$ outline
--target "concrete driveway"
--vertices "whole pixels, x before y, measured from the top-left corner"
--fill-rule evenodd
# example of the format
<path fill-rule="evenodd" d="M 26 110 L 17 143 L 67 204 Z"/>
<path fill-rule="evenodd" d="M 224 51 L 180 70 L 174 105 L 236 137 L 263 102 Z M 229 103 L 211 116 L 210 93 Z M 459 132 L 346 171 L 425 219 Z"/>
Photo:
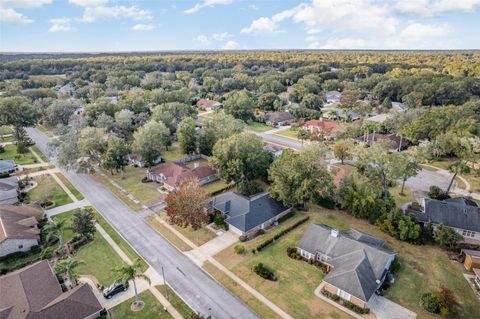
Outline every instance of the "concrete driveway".
<path fill-rule="evenodd" d="M 368 303 L 368 306 L 371 312 L 373 312 L 377 317 L 377 319 L 414 319 L 418 316 L 413 312 L 408 309 L 397 304 L 383 297 L 374 294 Z"/>
<path fill-rule="evenodd" d="M 198 265 L 201 266 L 208 258 L 213 256 L 238 241 L 239 236 L 231 231 L 226 231 L 221 235 L 209 241 L 203 245 L 199 247 L 184 253 L 188 256 Z"/>
<path fill-rule="evenodd" d="M 446 190 L 453 175 L 451 173 L 440 171 L 433 171 L 422 169 L 418 174 L 418 175 L 407 180 L 405 184 L 406 187 L 411 189 L 414 192 L 428 192 L 430 187 L 431 186 L 435 185 L 439 187 L 444 190 Z"/>

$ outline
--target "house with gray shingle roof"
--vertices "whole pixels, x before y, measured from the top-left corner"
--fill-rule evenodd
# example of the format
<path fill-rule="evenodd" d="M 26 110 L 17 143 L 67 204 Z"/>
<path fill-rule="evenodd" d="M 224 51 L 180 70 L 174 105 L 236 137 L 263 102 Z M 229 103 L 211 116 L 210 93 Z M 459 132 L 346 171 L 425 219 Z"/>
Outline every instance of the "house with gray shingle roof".
<path fill-rule="evenodd" d="M 17 164 L 12 160 L 6 160 L 0 159 L 0 175 L 13 173 L 15 172 L 17 168 Z"/>
<path fill-rule="evenodd" d="M 19 183 L 18 177 L 14 176 L 9 177 L 0 179 L 0 204 L 14 204 L 18 201 L 18 197 Z"/>
<path fill-rule="evenodd" d="M 390 266 L 397 254 L 383 247 L 385 241 L 353 229 L 344 233 L 325 225 L 311 224 L 306 231 L 297 246 L 299 254 L 305 259 L 315 261 L 326 265 L 328 272 L 324 279 L 324 289 L 330 293 L 338 296 L 362 308 L 366 308 L 368 302 L 377 289 L 382 285 L 389 271 Z"/>
<path fill-rule="evenodd" d="M 447 199 L 442 201 L 433 199 L 424 198 L 421 203 L 422 211 L 418 212 L 409 211 L 409 213 L 415 216 L 418 222 L 423 223 L 431 222 L 434 228 L 441 224 L 451 228 L 464 237 L 464 241 L 476 244 L 480 243 L 480 208 L 474 201 L 464 198 L 455 198 Z"/>
<path fill-rule="evenodd" d="M 241 236 L 253 237 L 260 229 L 265 229 L 278 221 L 278 219 L 290 212 L 291 208 L 287 207 L 280 202 L 271 197 L 267 192 L 248 197 L 235 192 L 227 192 L 214 197 L 210 202 L 210 207 L 226 216 L 225 222 L 229 225 L 229 229 Z"/>

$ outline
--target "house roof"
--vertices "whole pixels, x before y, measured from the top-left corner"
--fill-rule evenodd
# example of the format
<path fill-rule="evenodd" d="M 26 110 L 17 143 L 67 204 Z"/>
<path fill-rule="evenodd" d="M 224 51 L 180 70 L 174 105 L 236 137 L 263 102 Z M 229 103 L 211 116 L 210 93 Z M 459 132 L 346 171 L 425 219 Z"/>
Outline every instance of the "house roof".
<path fill-rule="evenodd" d="M 0 205 L 0 243 L 7 239 L 39 239 L 39 230 L 35 227 L 38 223 L 37 218 L 39 218 L 43 212 L 42 209 L 35 206 L 25 205 L 20 206 L 10 205 Z"/>
<path fill-rule="evenodd" d="M 400 102 L 392 102 L 392 108 L 399 112 L 406 112 L 408 109 L 406 105 Z"/>
<path fill-rule="evenodd" d="M 357 139 L 365 142 L 370 145 L 372 145 L 378 142 L 387 142 L 392 144 L 392 148 L 394 149 L 398 149 L 399 147 L 402 149 L 406 148 L 409 144 L 408 140 L 397 135 L 392 133 L 392 134 L 370 133 L 371 134 L 363 135 Z"/>
<path fill-rule="evenodd" d="M 464 253 L 466 255 L 473 257 L 480 258 L 480 251 L 478 250 L 462 249 L 462 253 Z"/>
<path fill-rule="evenodd" d="M 443 201 L 450 203 L 455 203 L 463 205 L 473 206 L 474 207 L 478 207 L 478 204 L 474 201 L 468 198 L 462 197 L 455 197 L 457 198 L 452 198 L 446 199 Z"/>
<path fill-rule="evenodd" d="M 424 211 L 416 214 L 415 215 L 418 221 L 425 222 L 431 221 L 436 224 L 442 224 L 446 226 L 473 231 L 480 232 L 480 207 L 468 205 L 464 203 L 448 201 L 443 201 L 431 199 L 424 199 Z"/>
<path fill-rule="evenodd" d="M 326 130 L 333 131 L 337 130 L 339 127 L 339 125 L 333 122 L 328 122 L 320 120 L 317 120 L 313 119 L 315 120 L 310 120 L 305 122 L 303 125 L 304 126 L 311 126 L 319 128 Z"/>
<path fill-rule="evenodd" d="M 1 179 L 0 180 L 0 203 L 1 203 L 12 200 L 13 201 L 12 203 L 16 202 L 17 196 L 17 190 L 19 186 L 19 182 L 17 177 L 13 176 L 10 177 Z"/>
<path fill-rule="evenodd" d="M 376 281 L 382 279 L 385 273 L 385 269 L 388 262 L 395 253 L 383 247 L 385 241 L 353 229 L 346 232 L 339 232 L 326 225 L 315 224 L 311 224 L 307 229 L 297 246 L 297 247 L 315 255 L 318 253 L 328 256 L 329 260 L 327 262 L 335 268 L 325 277 L 325 281 L 337 287 L 362 300 L 368 302 L 378 285 Z"/>
<path fill-rule="evenodd" d="M 216 174 L 216 171 L 208 165 L 204 166 L 200 166 L 196 168 L 191 169 L 183 165 L 172 162 L 163 164 L 156 166 L 149 170 L 150 174 L 162 176 L 166 179 L 163 182 L 173 187 L 177 187 L 181 182 L 185 180 L 195 179 L 202 179 Z"/>
<path fill-rule="evenodd" d="M 221 103 L 213 100 L 205 99 L 202 99 L 198 100 L 196 105 L 199 107 L 212 107 L 216 106 L 221 105 Z"/>
<path fill-rule="evenodd" d="M 393 116 L 390 114 L 379 114 L 370 117 L 365 120 L 378 123 L 383 123 L 387 120 Z"/>
<path fill-rule="evenodd" d="M 250 197 L 245 196 L 235 192 L 228 192 L 214 197 L 210 202 L 210 206 L 228 215 L 226 222 L 240 230 L 246 232 L 256 227 L 287 210 L 288 208 L 280 202 L 270 197 L 268 193 L 263 193 Z"/>
<path fill-rule="evenodd" d="M 21 319 L 25 318 L 34 319 L 61 318 L 69 319 L 84 318 L 99 312 L 102 308 L 91 289 L 89 285 L 80 285 L 73 289 L 63 293 L 61 287 L 51 269 L 48 261 L 44 260 L 1 277 L 0 278 L 0 285 L 2 288 L 0 291 L 0 318 L 5 319 Z"/>
<path fill-rule="evenodd" d="M 294 116 L 291 113 L 287 112 L 276 112 L 272 113 L 268 113 L 267 116 L 267 121 L 271 122 L 275 122 L 277 123 L 281 122 L 294 120 Z"/>

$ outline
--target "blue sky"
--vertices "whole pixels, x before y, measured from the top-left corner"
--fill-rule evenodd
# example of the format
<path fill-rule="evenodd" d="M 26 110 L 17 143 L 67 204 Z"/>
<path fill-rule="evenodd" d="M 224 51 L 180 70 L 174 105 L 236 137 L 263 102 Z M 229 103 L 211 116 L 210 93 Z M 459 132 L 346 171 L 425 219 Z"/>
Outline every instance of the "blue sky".
<path fill-rule="evenodd" d="M 139 0 L 135 1 L 115 0 L 0 0 L 0 51 L 40 52 L 67 51 L 109 51 L 245 49 L 480 49 L 480 0 L 264 0 L 260 1 L 238 0 Z"/>

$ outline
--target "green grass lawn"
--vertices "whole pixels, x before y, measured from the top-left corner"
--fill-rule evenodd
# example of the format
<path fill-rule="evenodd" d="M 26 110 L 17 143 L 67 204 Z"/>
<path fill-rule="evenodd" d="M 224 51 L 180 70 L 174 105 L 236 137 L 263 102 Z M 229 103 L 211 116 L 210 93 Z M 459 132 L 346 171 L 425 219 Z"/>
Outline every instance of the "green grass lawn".
<path fill-rule="evenodd" d="M 9 160 L 14 160 L 17 164 L 24 165 L 33 164 L 37 162 L 37 160 L 30 151 L 24 154 L 18 154 L 16 145 L 8 145 L 4 146 L 4 153 L 0 153 L 0 159 Z"/>
<path fill-rule="evenodd" d="M 255 254 L 250 253 L 251 249 L 263 239 L 258 238 L 246 243 L 247 253 L 242 256 L 235 254 L 231 246 L 215 256 L 215 258 L 268 298 L 295 318 L 342 318 L 346 316 L 314 296 L 313 291 L 320 284 L 323 275 L 320 270 L 306 263 L 290 259 L 286 254 L 286 247 L 293 246 L 297 243 L 310 223 L 322 223 L 344 231 L 352 227 L 386 240 L 387 246 L 397 252 L 402 266 L 395 283 L 386 293 L 386 297 L 418 313 L 418 318 L 438 318 L 426 312 L 419 304 L 421 295 L 426 292 L 437 289 L 442 282 L 452 290 L 461 304 L 460 318 L 475 318 L 480 317 L 480 308 L 474 294 L 463 276 L 464 268 L 462 264 L 449 260 L 445 251 L 435 246 L 416 246 L 395 239 L 382 232 L 376 227 L 363 220 L 356 219 L 340 211 L 332 211 L 317 207 L 312 207 L 309 213 L 310 221 L 300 226 L 286 235 L 280 240 L 259 253 Z M 251 271 L 251 267 L 259 261 L 274 269 L 279 277 L 278 282 L 271 282 L 263 280 Z M 296 221 L 305 214 L 301 213 L 285 222 L 285 226 Z M 262 238 L 268 238 L 268 233 Z M 292 292 L 296 297 L 292 298 Z"/>
<path fill-rule="evenodd" d="M 55 174 L 63 183 L 78 200 L 83 200 L 84 198 L 84 197 L 70 182 L 62 173 L 55 173 Z"/>
<path fill-rule="evenodd" d="M 179 232 L 186 237 L 196 245 L 200 246 L 211 240 L 216 237 L 215 233 L 205 227 L 203 227 L 197 230 L 194 230 L 190 227 L 185 228 L 175 225 L 171 225 Z M 164 211 L 159 213 L 160 218 L 161 218 L 168 222 L 168 217 Z"/>
<path fill-rule="evenodd" d="M 193 249 L 177 236 L 169 229 L 164 225 L 159 222 L 155 217 L 156 216 L 150 216 L 145 219 L 147 222 L 151 227 L 165 238 L 173 245 L 178 249 L 182 251 L 188 251 Z"/>
<path fill-rule="evenodd" d="M 54 179 L 53 177 L 48 174 L 40 175 L 33 178 L 39 185 L 28 192 L 29 201 L 33 203 L 37 203 L 42 201 L 47 198 L 54 202 L 54 206 L 48 208 L 51 208 L 68 204 L 73 202 L 71 198 L 67 194 Z"/>
<path fill-rule="evenodd" d="M 185 166 L 191 169 L 193 169 L 195 167 L 195 163 L 198 162 L 200 167 L 209 165 L 208 164 L 208 160 L 202 158 L 202 159 L 192 161 L 185 163 Z"/>
<path fill-rule="evenodd" d="M 162 295 L 166 297 L 174 308 L 186 319 L 191 318 L 191 316 L 195 314 L 195 313 L 168 285 L 159 285 L 155 287 L 158 289 Z"/>
<path fill-rule="evenodd" d="M 246 128 L 253 131 L 258 132 L 265 132 L 270 130 L 274 128 L 270 127 L 263 123 L 252 121 L 248 121 L 246 124 Z"/>
<path fill-rule="evenodd" d="M 274 134 L 289 138 L 296 140 L 298 140 L 297 136 L 299 129 L 300 128 L 289 128 L 287 129 L 275 132 Z"/>
<path fill-rule="evenodd" d="M 127 166 L 125 169 L 125 177 L 126 178 L 122 179 L 120 174 L 116 173 L 112 175 L 109 171 L 103 169 L 103 173 L 113 180 L 124 189 L 130 193 L 134 196 L 141 202 L 147 206 L 158 202 L 163 200 L 166 195 L 161 193 L 157 191 L 159 184 L 153 182 L 151 183 L 142 183 L 141 181 L 146 175 L 145 168 Z M 103 176 L 98 176 L 101 178 Z"/>
<path fill-rule="evenodd" d="M 211 194 L 222 189 L 226 188 L 229 185 L 222 180 L 218 180 L 204 185 L 201 187 L 204 189 L 209 193 Z"/>
<path fill-rule="evenodd" d="M 14 136 L 6 137 L 1 137 L 1 135 L 8 134 L 6 133 L 0 133 L 0 139 L 0 143 L 13 142 L 15 141 L 15 137 Z"/>
<path fill-rule="evenodd" d="M 142 263 L 142 268 L 144 272 L 148 267 L 147 263 L 143 259 L 123 238 L 103 217 L 103 216 L 95 210 L 95 217 L 97 222 L 108 234 L 113 240 L 128 257 L 132 260 L 139 258 Z"/>
<path fill-rule="evenodd" d="M 398 184 L 400 185 L 396 185 L 396 186 L 389 189 L 390 193 L 393 197 L 395 201 L 397 207 L 400 208 L 405 204 L 414 201 L 413 193 L 409 188 L 405 187 L 404 190 L 404 195 L 400 194 L 401 187 L 401 183 Z"/>
<path fill-rule="evenodd" d="M 47 156 L 39 149 L 37 145 L 34 145 L 30 148 L 45 162 L 49 162 L 49 160 Z"/>
<path fill-rule="evenodd" d="M 134 202 L 129 198 L 122 192 L 117 188 L 110 183 L 106 178 L 97 173 L 95 173 L 90 175 L 91 178 L 97 182 L 101 184 L 117 197 L 134 211 L 138 211 L 142 208 L 141 205 Z"/>
<path fill-rule="evenodd" d="M 118 266 L 122 264 L 122 260 L 104 238 L 97 232 L 94 236 L 94 240 L 82 247 L 76 252 L 75 257 L 76 259 L 84 261 L 85 265 L 80 265 L 77 270 L 80 275 L 90 275 L 95 277 L 101 285 L 107 286 L 116 280 L 114 270 Z M 71 226 L 73 211 L 69 211 L 64 213 L 54 216 L 55 219 L 67 219 L 67 225 Z M 69 241 L 74 236 L 74 232 L 70 229 L 65 229 L 63 233 L 65 242 Z"/>
<path fill-rule="evenodd" d="M 164 151 L 161 155 L 165 162 L 168 162 L 181 159 L 185 157 L 187 156 L 185 155 L 181 149 L 179 142 L 174 142 L 169 148 L 169 150 Z"/>
<path fill-rule="evenodd" d="M 135 298 L 133 297 L 127 300 L 109 310 L 112 319 L 162 319 L 173 318 L 170 314 L 165 312 L 162 305 L 160 303 L 150 291 L 147 290 L 139 294 L 139 298 L 145 303 L 145 307 L 140 311 L 132 311 L 130 308 Z M 133 290 L 133 287 L 128 288 Z"/>
<path fill-rule="evenodd" d="M 9 134 L 13 134 L 14 132 L 12 128 L 7 126 L 0 126 L 0 135 Z"/>

